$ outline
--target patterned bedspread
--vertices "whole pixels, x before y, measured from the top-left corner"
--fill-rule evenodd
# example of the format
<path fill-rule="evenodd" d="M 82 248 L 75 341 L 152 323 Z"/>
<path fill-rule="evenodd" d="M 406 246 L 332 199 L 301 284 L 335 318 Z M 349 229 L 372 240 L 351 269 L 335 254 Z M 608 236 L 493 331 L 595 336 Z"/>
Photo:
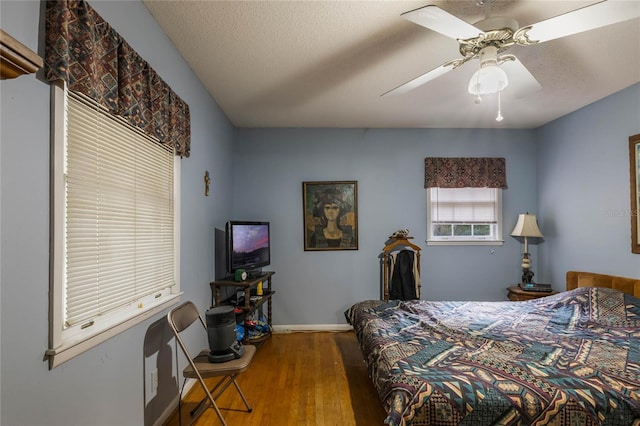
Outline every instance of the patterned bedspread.
<path fill-rule="evenodd" d="M 602 288 L 579 288 L 574 290 L 539 299 L 521 302 L 366 301 L 355 304 L 344 313 L 354 328 L 372 380 L 388 413 L 386 425 L 569 425 L 578 426 L 601 425 L 640 425 L 640 299 L 614 290 Z"/>

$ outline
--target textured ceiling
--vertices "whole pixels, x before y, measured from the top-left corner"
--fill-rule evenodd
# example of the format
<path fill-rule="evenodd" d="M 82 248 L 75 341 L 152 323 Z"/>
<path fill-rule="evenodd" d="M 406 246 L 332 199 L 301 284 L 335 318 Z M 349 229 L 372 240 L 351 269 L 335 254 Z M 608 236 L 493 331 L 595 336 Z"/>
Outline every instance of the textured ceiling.
<path fill-rule="evenodd" d="M 143 2 L 233 124 L 239 127 L 462 128 L 535 128 L 640 81 L 640 18 L 532 46 L 514 46 L 507 52 L 517 56 L 542 86 L 542 90 L 517 99 L 507 87 L 502 96 L 503 122 L 496 122 L 497 96 L 488 96 L 478 105 L 467 91 L 468 82 L 478 65 L 477 59 L 406 94 L 388 97 L 381 94 L 450 60 L 460 57 L 456 41 L 401 18 L 402 13 L 431 3 L 472 24 L 485 18 L 485 9 L 471 1 L 242 1 L 143 0 Z M 516 19 L 521 27 L 595 3 L 594 1 L 524 0 L 497 1 L 491 5 L 490 16 L 507 16 Z M 640 0 L 628 0 L 634 2 L 640 9 Z"/>

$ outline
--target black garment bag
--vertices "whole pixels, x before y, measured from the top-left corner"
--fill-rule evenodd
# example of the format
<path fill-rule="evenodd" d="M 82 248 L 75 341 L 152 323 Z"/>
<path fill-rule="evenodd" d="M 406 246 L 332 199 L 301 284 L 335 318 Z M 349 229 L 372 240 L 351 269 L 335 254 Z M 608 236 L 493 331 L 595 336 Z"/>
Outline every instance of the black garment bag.
<path fill-rule="evenodd" d="M 401 300 L 408 300 L 417 299 L 414 272 L 414 252 L 410 250 L 401 250 L 397 255 L 391 279 L 389 294 L 390 299 Z"/>

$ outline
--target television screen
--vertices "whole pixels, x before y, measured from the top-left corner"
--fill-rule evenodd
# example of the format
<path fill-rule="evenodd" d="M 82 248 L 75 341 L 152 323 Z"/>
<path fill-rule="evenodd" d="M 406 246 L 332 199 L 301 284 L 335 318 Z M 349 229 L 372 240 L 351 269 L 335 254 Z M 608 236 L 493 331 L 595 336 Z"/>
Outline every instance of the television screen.
<path fill-rule="evenodd" d="M 228 272 L 232 274 L 236 269 L 254 270 L 270 264 L 270 231 L 269 222 L 233 221 L 228 221 L 226 228 L 227 250 L 227 260 Z"/>

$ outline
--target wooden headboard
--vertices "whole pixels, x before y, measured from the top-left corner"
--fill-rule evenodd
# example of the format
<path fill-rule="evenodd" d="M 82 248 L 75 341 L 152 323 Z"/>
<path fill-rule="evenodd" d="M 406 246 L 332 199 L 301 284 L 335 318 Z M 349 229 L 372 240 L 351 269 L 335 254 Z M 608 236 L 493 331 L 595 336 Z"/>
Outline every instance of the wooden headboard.
<path fill-rule="evenodd" d="M 566 275 L 566 289 L 571 290 L 580 287 L 601 287 L 612 288 L 640 298 L 640 279 L 631 278 L 602 274 L 588 272 L 574 271 L 568 271 Z"/>

